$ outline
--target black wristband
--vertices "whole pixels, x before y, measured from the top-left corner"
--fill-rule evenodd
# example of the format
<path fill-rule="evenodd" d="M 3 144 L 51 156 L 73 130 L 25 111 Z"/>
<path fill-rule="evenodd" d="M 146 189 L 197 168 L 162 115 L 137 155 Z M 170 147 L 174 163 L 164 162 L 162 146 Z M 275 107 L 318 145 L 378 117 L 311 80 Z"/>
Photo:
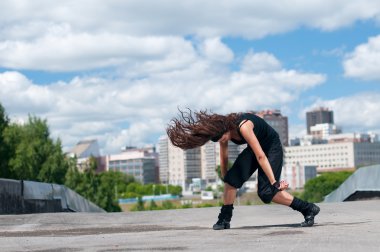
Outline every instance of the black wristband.
<path fill-rule="evenodd" d="M 279 190 L 280 190 L 280 182 L 277 181 L 271 185 L 273 186 Z"/>

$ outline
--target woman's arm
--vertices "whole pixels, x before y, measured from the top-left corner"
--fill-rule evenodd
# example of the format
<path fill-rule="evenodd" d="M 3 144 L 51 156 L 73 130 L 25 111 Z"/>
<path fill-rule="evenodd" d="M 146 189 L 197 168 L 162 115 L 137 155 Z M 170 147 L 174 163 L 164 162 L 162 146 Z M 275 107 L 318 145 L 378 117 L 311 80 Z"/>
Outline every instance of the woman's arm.
<path fill-rule="evenodd" d="M 247 121 L 247 122 L 242 125 L 241 124 L 240 131 L 241 133 L 244 138 L 253 151 L 256 157 L 259 164 L 269 180 L 270 184 L 273 185 L 276 181 L 270 164 L 258 140 L 253 131 L 254 126 L 252 122 L 251 121 Z"/>
<path fill-rule="evenodd" d="M 221 173 L 221 177 L 224 178 L 227 172 L 228 166 L 228 142 L 226 141 L 224 142 L 220 142 L 220 161 Z"/>

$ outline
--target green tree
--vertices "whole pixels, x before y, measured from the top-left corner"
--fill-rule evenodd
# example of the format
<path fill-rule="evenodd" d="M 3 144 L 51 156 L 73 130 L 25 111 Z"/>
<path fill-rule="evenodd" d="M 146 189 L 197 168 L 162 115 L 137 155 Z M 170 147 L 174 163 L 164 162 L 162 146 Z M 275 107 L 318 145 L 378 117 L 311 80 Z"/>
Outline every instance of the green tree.
<path fill-rule="evenodd" d="M 321 175 L 308 181 L 307 182 L 304 187 L 304 192 L 302 198 L 310 202 L 320 202 L 325 198 L 323 197 L 327 195 L 339 187 L 353 172 L 349 172 L 343 171 L 345 172 L 334 172 L 324 173 Z"/>
<path fill-rule="evenodd" d="M 109 171 L 111 172 L 103 172 L 98 175 L 100 177 L 100 181 L 97 194 L 97 198 L 95 201 L 98 205 L 105 209 L 105 210 L 114 212 L 117 211 L 122 211 L 118 204 L 118 200 L 123 192 L 126 190 L 128 184 L 134 182 L 134 178 L 123 173 L 119 172 Z"/>
<path fill-rule="evenodd" d="M 182 193 L 182 187 L 180 186 L 169 185 L 168 187 L 169 193 L 173 195 L 180 196 Z"/>
<path fill-rule="evenodd" d="M 29 116 L 29 120 L 25 125 L 11 124 L 6 128 L 3 134 L 5 143 L 9 149 L 9 156 L 10 158 L 8 163 L 11 177 L 16 179 L 33 180 L 44 182 L 63 184 L 65 175 L 68 168 L 67 160 L 63 154 L 60 139 L 55 142 L 51 139 L 49 129 L 46 120 L 42 120 L 36 117 Z"/>
<path fill-rule="evenodd" d="M 8 166 L 9 158 L 10 155 L 8 145 L 5 143 L 3 134 L 9 124 L 9 120 L 8 116 L 7 116 L 4 108 L 0 102 L 0 178 L 10 178 L 11 176 L 10 171 Z"/>
<path fill-rule="evenodd" d="M 70 188 L 76 191 L 77 186 L 81 183 L 82 183 L 83 178 L 81 173 L 78 170 L 76 166 L 77 162 L 77 159 L 75 158 L 68 158 L 68 170 L 65 176 L 65 185 Z M 78 190 L 77 193 L 79 193 Z"/>

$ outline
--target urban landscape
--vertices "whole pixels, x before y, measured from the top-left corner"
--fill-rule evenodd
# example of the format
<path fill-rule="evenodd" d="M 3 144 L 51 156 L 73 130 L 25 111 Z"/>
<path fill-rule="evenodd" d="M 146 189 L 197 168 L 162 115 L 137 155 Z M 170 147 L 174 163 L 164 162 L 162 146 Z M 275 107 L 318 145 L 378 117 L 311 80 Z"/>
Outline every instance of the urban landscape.
<path fill-rule="evenodd" d="M 308 134 L 301 138 L 288 139 L 288 118 L 278 110 L 267 110 L 258 112 L 279 134 L 285 150 L 284 168 L 282 178 L 290 182 L 290 189 L 302 189 L 306 181 L 324 172 L 345 171 L 353 171 L 359 167 L 380 164 L 380 143 L 377 134 L 369 132 L 343 132 L 334 122 L 334 112 L 326 108 L 318 108 L 307 113 L 307 130 Z M 92 156 L 98 159 L 99 171 L 119 171 L 133 176 L 141 183 L 161 183 L 181 186 L 184 193 L 204 189 L 208 186 L 214 186 L 221 182 L 215 169 L 220 165 L 219 150 L 219 143 L 209 142 L 200 148 L 184 151 L 172 145 L 167 136 L 162 136 L 156 145 L 144 148 L 124 147 L 119 154 L 100 156 L 99 147 L 96 140 L 82 141 L 75 146 L 69 154 L 78 158 L 78 167 L 84 167 L 88 162 L 88 158 Z M 229 142 L 229 160 L 233 162 L 246 145 L 240 146 Z M 246 188 L 254 190 L 257 182 L 254 175 L 251 181 L 247 182 Z"/>
<path fill-rule="evenodd" d="M 289 0 L 285 2 L 254 0 L 215 1 L 209 0 L 158 1 L 86 0 L 49 1 L 1 0 L 0 5 L 0 252 L 152 251 L 378 251 L 380 246 L 380 87 L 380 0 L 328 1 L 307 1 Z"/>

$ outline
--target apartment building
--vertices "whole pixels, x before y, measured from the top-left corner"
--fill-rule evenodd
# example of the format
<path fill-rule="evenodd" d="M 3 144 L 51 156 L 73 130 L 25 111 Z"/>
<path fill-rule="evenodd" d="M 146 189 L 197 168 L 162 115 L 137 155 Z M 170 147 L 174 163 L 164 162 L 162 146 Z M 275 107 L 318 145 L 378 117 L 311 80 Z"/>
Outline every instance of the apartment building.
<path fill-rule="evenodd" d="M 293 165 L 316 166 L 318 171 L 318 172 L 329 171 L 333 171 L 345 169 L 353 169 L 362 166 L 376 164 L 380 164 L 380 142 L 350 142 L 338 142 L 300 146 L 293 146 L 285 147 L 285 165 Z"/>
<path fill-rule="evenodd" d="M 118 171 L 132 176 L 138 181 L 144 184 L 153 183 L 158 183 L 158 174 L 157 176 L 158 168 L 158 155 L 153 147 L 149 148 L 128 148 L 124 149 L 121 153 L 117 154 L 109 155 L 105 156 L 106 170 L 109 171 Z"/>

